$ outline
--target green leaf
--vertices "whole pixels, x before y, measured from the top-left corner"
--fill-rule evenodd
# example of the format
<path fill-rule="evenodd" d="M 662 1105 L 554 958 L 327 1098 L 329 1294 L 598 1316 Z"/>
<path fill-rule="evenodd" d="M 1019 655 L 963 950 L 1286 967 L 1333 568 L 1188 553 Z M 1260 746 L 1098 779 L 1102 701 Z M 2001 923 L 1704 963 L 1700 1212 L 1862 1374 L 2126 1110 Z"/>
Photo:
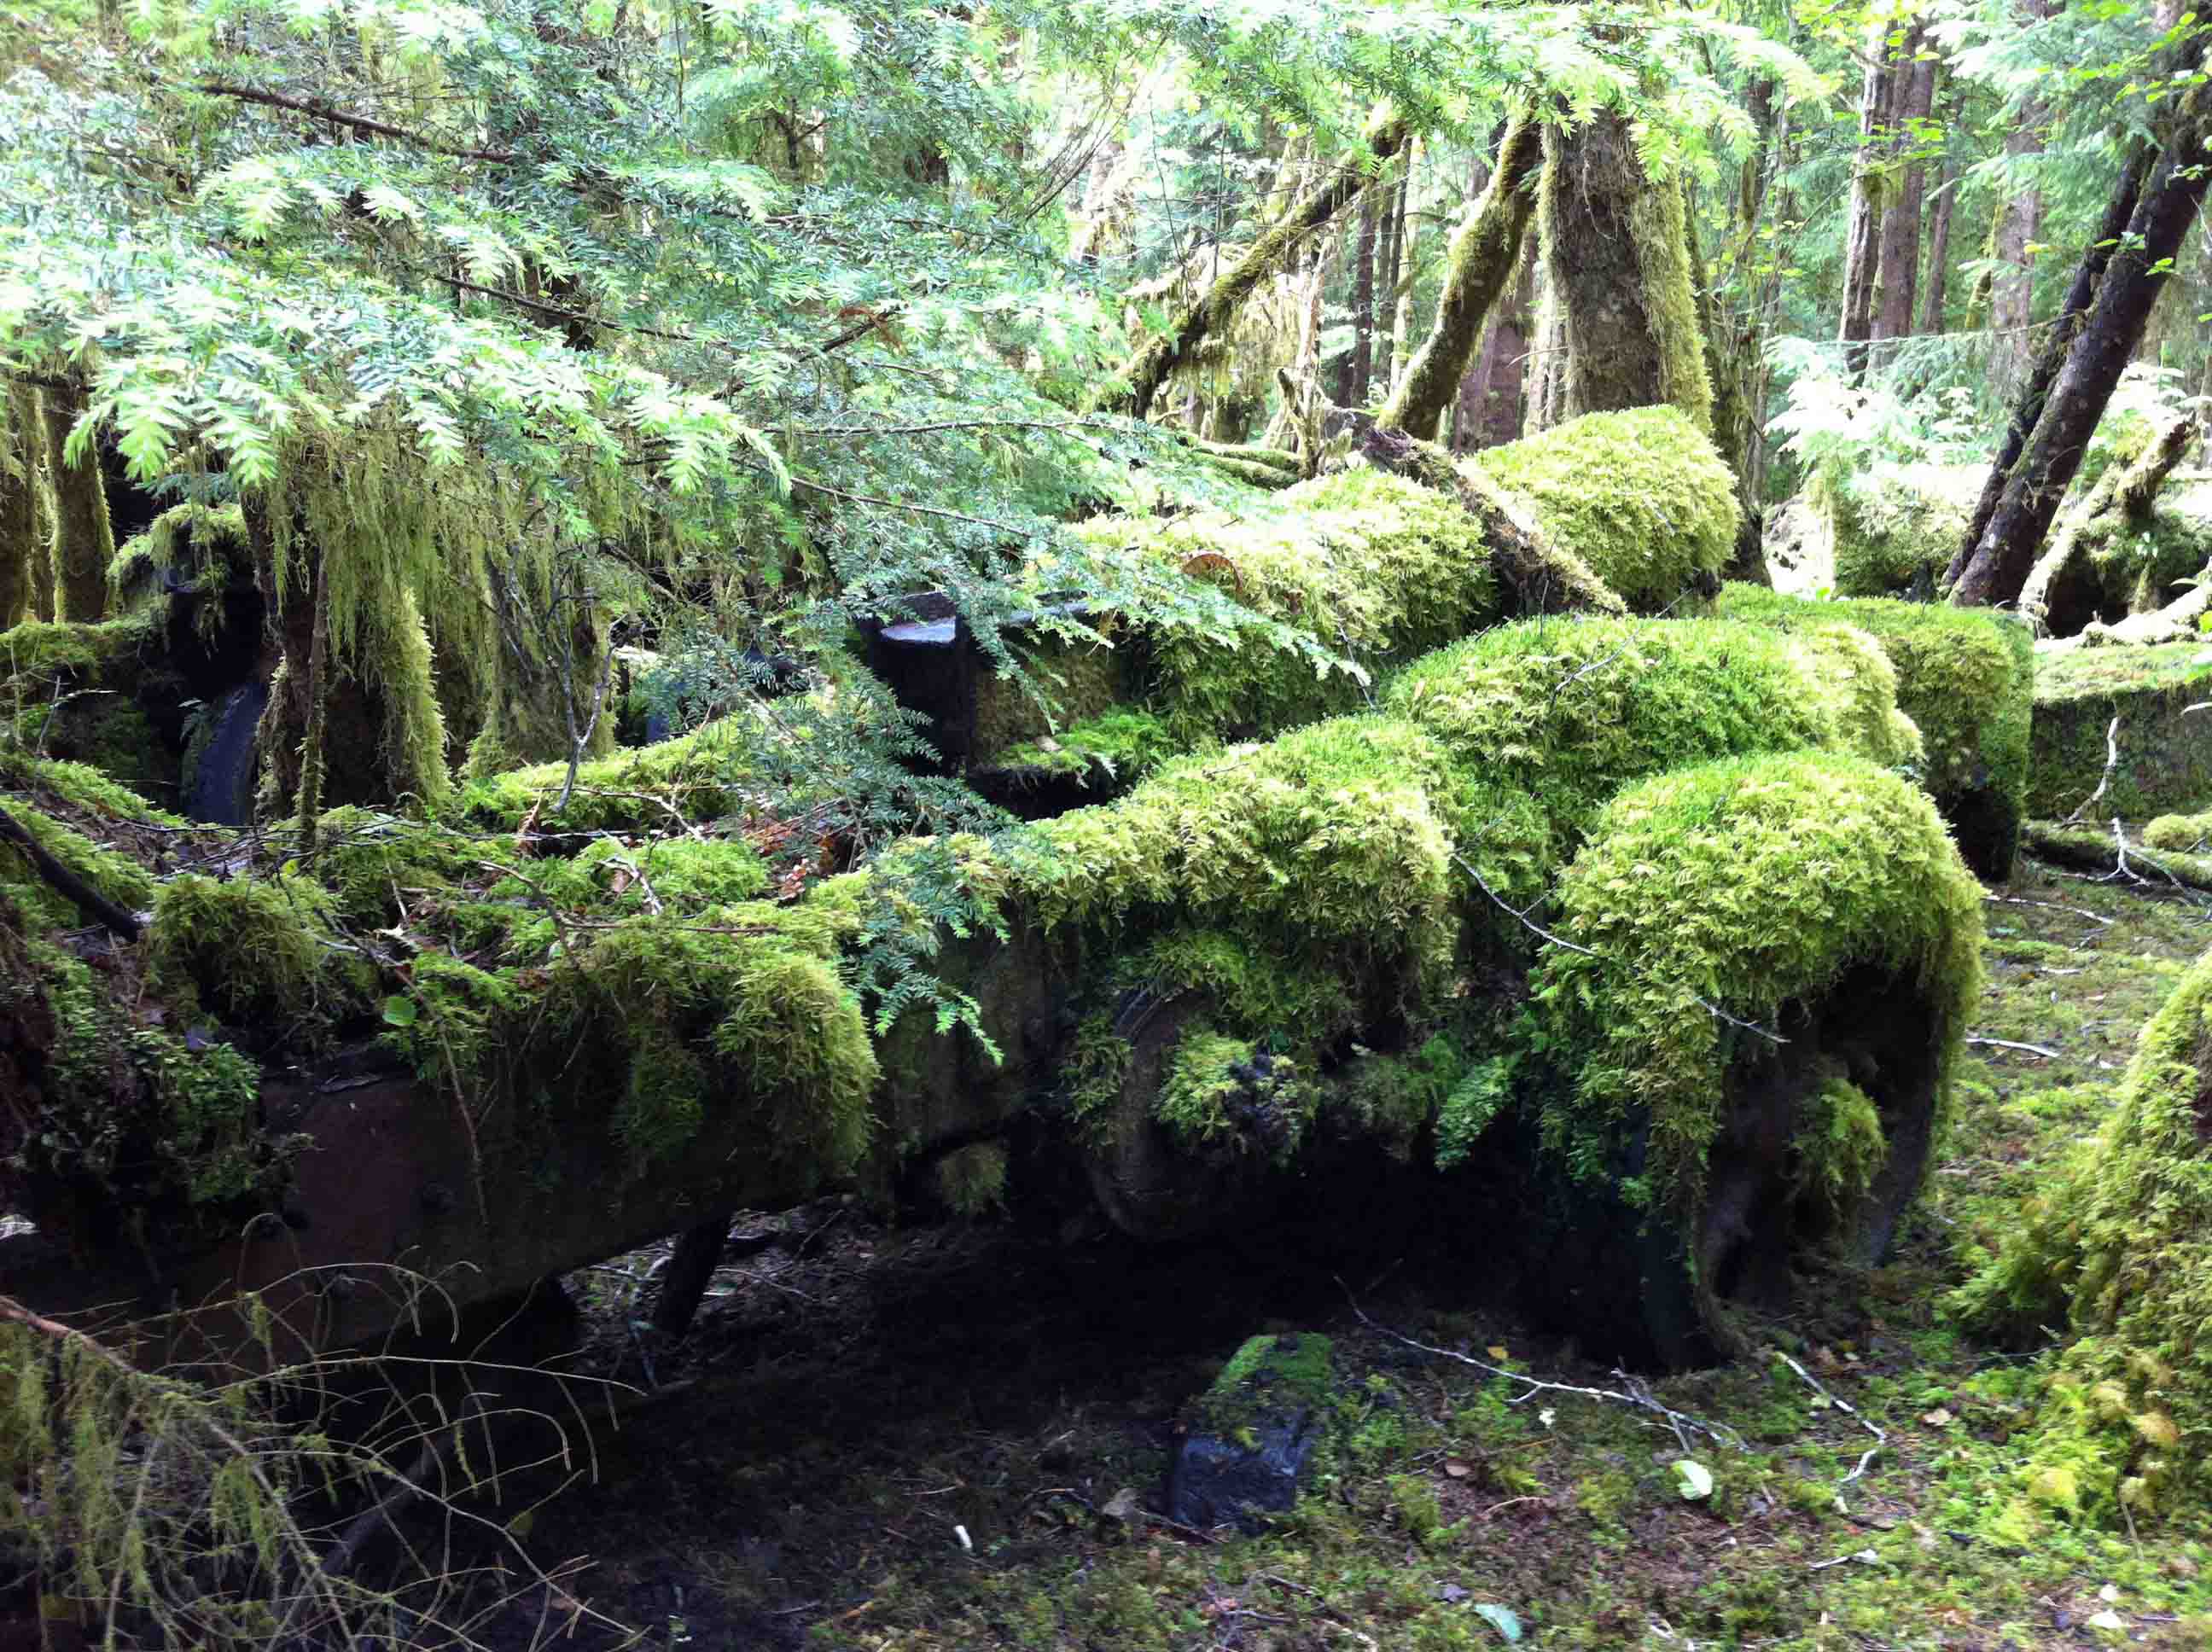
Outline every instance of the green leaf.
<path fill-rule="evenodd" d="M 392 995 L 385 999 L 382 1009 L 382 1018 L 386 1024 L 395 1027 L 404 1028 L 414 1025 L 418 1019 L 419 1007 L 411 998 L 403 995 Z"/>

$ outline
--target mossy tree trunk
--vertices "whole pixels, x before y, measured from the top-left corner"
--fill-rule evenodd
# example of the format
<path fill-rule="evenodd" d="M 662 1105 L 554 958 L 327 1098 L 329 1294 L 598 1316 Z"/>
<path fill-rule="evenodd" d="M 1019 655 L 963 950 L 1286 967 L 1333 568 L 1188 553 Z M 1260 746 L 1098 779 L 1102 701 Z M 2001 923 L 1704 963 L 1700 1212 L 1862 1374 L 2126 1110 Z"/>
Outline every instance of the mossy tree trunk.
<path fill-rule="evenodd" d="M 1899 99 L 1893 112 L 1889 157 L 1896 174 L 1885 198 L 1879 234 L 1880 252 L 1873 336 L 1877 340 L 1902 340 L 1912 332 L 1917 295 L 1923 210 L 1925 195 L 1925 164 L 1911 156 L 1920 141 L 1917 131 L 1932 113 L 1937 65 L 1933 57 L 1922 57 L 1929 44 L 1925 23 L 1916 26 L 1907 35 L 1900 53 Z"/>
<path fill-rule="evenodd" d="M 1531 185 L 1540 167 L 1543 145 L 1536 123 L 1525 113 L 1516 117 L 1505 134 L 1490 184 L 1454 237 L 1447 256 L 1447 272 L 1435 325 L 1378 417 L 1378 422 L 1428 441 L 1437 440 L 1443 417 L 1481 340 L 1484 324 L 1520 268 L 1522 246 L 1535 203 Z"/>
<path fill-rule="evenodd" d="M 26 385 L 9 384 L 5 407 L 0 409 L 0 627 L 11 626 L 23 617 L 51 618 L 52 578 L 46 536 L 40 507 L 38 474 L 43 452 L 43 431 L 34 390 Z"/>
<path fill-rule="evenodd" d="M 1354 407 L 1364 406 L 1371 379 L 1373 355 L 1375 270 L 1378 224 L 1374 191 L 1362 193 L 1355 239 L 1352 299 L 1353 344 L 1340 366 L 1335 399 L 1339 405 Z"/>
<path fill-rule="evenodd" d="M 1888 20 L 1881 18 L 1872 24 L 1861 93 L 1858 142 L 1846 230 L 1844 284 L 1838 335 L 1850 371 L 1856 375 L 1865 367 L 1867 342 L 1872 336 L 1880 244 L 1879 231 L 1882 193 L 1887 182 L 1881 150 L 1883 135 L 1889 127 L 1896 80 L 1888 40 Z"/>
<path fill-rule="evenodd" d="M 1627 116 L 1607 109 L 1577 129 L 1547 128 L 1542 190 L 1543 236 L 1553 295 L 1563 316 L 1566 341 L 1563 416 L 1664 404 L 1678 406 L 1705 430 L 1711 426 L 1712 395 L 1704 359 L 1687 247 L 1683 197 L 1677 179 L 1656 180 L 1646 175 Z"/>
<path fill-rule="evenodd" d="M 88 440 L 74 465 L 67 459 L 65 444 L 82 408 L 79 392 L 49 388 L 40 397 L 52 516 L 52 552 L 54 571 L 57 619 L 76 622 L 97 622 L 107 611 L 107 571 L 116 551 L 97 446 Z"/>
<path fill-rule="evenodd" d="M 2199 432 L 2194 419 L 2172 419 L 2145 451 L 2130 464 L 2111 465 L 2086 498 L 2068 514 L 2048 551 L 2037 562 L 2017 598 L 2020 610 L 2051 635 L 2070 635 L 2079 631 L 2097 612 L 2093 593 L 2085 592 L 2088 572 L 2081 565 L 2091 545 L 2122 525 L 2147 525 L 2157 491 Z"/>
<path fill-rule="evenodd" d="M 1147 343 L 1100 399 L 1100 405 L 1143 418 L 1176 366 L 1189 359 L 1208 335 L 1225 331 L 1249 294 L 1279 270 L 1301 243 L 1366 189 L 1376 167 L 1385 165 L 1403 149 L 1410 132 L 1404 118 L 1385 112 L 1371 121 L 1358 152 L 1337 166 L 1320 186 L 1301 199 L 1179 316 L 1167 333 Z"/>
<path fill-rule="evenodd" d="M 2177 102 L 2160 159 L 2098 290 L 2097 297 L 2055 379 L 2039 420 L 1954 590 L 1953 600 L 1963 605 L 1993 605 L 2012 601 L 2021 591 L 2064 494 L 2076 474 L 2092 434 L 2141 338 L 2169 270 L 2197 218 L 2212 173 L 2207 139 L 2212 133 L 2212 107 L 2200 87 Z M 2199 36 L 2176 69 L 2187 73 L 2201 64 L 2205 45 Z"/>
<path fill-rule="evenodd" d="M 1568 348 L 1565 322 L 1545 261 L 1540 259 L 1538 273 L 1539 294 L 1534 322 L 1534 349 L 1528 378 L 1528 395 L 1522 436 L 1534 436 L 1564 422 Z"/>

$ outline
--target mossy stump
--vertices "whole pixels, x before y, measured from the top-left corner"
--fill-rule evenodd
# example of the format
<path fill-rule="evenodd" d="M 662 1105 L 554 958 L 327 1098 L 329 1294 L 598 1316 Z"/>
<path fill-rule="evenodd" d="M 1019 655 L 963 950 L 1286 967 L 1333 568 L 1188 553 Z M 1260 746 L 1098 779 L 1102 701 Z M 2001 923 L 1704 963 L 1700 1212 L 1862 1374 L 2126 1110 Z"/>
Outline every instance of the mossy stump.
<path fill-rule="evenodd" d="M 2212 801 L 2212 713 L 2188 709 L 2212 700 L 2212 636 L 2198 642 L 2038 650 L 2032 761 L 2026 801 L 2028 812 L 2038 818 L 2063 819 L 2088 800 L 2104 779 L 2108 762 L 2108 732 L 2118 719 L 2118 762 L 2096 811 L 2100 817 L 2136 820 L 2201 809 Z"/>
<path fill-rule="evenodd" d="M 1324 1435 L 1332 1379 L 1332 1340 L 1313 1333 L 1255 1336 L 1245 1342 L 1185 1417 L 1168 1479 L 1169 1517 L 1200 1531 L 1232 1522 L 1249 1534 L 1266 1529 L 1271 1515 L 1287 1512 L 1295 1503 L 1302 1478 Z"/>

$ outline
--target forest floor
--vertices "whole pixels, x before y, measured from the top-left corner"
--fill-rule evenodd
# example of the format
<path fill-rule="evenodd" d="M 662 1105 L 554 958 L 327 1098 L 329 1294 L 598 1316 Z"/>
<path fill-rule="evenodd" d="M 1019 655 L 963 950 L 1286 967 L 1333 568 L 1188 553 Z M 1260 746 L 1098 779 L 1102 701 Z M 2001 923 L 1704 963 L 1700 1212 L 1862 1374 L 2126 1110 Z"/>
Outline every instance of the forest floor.
<path fill-rule="evenodd" d="M 2198 899 L 2024 865 L 1988 902 L 1988 988 L 1975 1035 L 2051 1053 L 1977 1044 L 1948 1146 L 1898 1257 L 1773 1327 L 1771 1355 L 1656 1383 L 1666 1405 L 1741 1432 L 1741 1452 L 1681 1440 L 1651 1413 L 1510 1382 L 1404 1347 L 1356 1315 L 1340 1271 L 1375 1322 L 1554 1382 L 1617 1390 L 1629 1379 L 1525 1326 L 1445 1209 L 1345 1223 L 1332 1235 L 1160 1253 L 1094 1232 L 1032 1234 L 1009 1224 L 892 1229 L 838 1201 L 757 1222 L 759 1249 L 723 1268 L 690 1344 L 647 1372 L 632 1319 L 649 1310 L 652 1251 L 579 1275 L 594 1371 L 660 1390 L 599 1442 L 599 1479 L 535 1512 L 529 1541 L 542 1558 L 589 1557 L 571 1589 L 665 1648 L 942 1649 L 1437 1649 L 1523 1643 L 1561 1647 L 1973 1648 L 2212 1647 L 2212 1518 L 2121 1532 L 2050 1526 L 2023 1547 L 1992 1534 L 1992 1517 L 2014 1497 L 2038 1355 L 1976 1344 L 1948 1323 L 1944 1298 L 2107 1105 L 2141 1025 L 2212 935 L 2212 910 Z M 1248 1334 L 1291 1329 L 1336 1338 L 1340 1442 L 1297 1510 L 1259 1538 L 1192 1534 L 1133 1509 L 1158 1510 L 1177 1415 Z M 1688 1500 L 1673 1464 L 1687 1456 L 1711 1471 L 1712 1494 Z"/>

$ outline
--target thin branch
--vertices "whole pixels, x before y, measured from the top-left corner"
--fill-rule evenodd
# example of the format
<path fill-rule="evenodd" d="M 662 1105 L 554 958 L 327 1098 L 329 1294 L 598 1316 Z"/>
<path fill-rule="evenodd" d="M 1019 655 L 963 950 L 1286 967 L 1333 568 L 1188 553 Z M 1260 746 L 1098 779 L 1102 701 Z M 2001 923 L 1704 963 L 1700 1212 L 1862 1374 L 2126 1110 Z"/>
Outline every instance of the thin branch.
<path fill-rule="evenodd" d="M 209 95 L 222 96 L 258 105 L 281 109 L 368 134 L 389 137 L 454 158 L 482 161 L 495 164 L 514 164 L 522 158 L 514 151 L 473 149 L 455 145 L 386 122 L 340 110 L 319 100 L 298 98 L 222 82 L 198 82 L 194 89 Z"/>
<path fill-rule="evenodd" d="M 1860 1479 L 1867 1471 L 1875 1455 L 1887 1443 L 1887 1433 L 1850 1404 L 1829 1390 L 1788 1354 L 1777 1351 L 1777 1356 L 1816 1392 L 1834 1406 L 1856 1420 L 1875 1437 L 1876 1443 L 1863 1454 L 1853 1471 L 1839 1483 L 1848 1485 Z"/>
<path fill-rule="evenodd" d="M 9 811 L 0 808 L 0 838 L 10 842 L 25 856 L 39 876 L 54 890 L 106 929 L 126 940 L 137 940 L 143 930 L 138 916 L 119 907 L 52 856 Z"/>

